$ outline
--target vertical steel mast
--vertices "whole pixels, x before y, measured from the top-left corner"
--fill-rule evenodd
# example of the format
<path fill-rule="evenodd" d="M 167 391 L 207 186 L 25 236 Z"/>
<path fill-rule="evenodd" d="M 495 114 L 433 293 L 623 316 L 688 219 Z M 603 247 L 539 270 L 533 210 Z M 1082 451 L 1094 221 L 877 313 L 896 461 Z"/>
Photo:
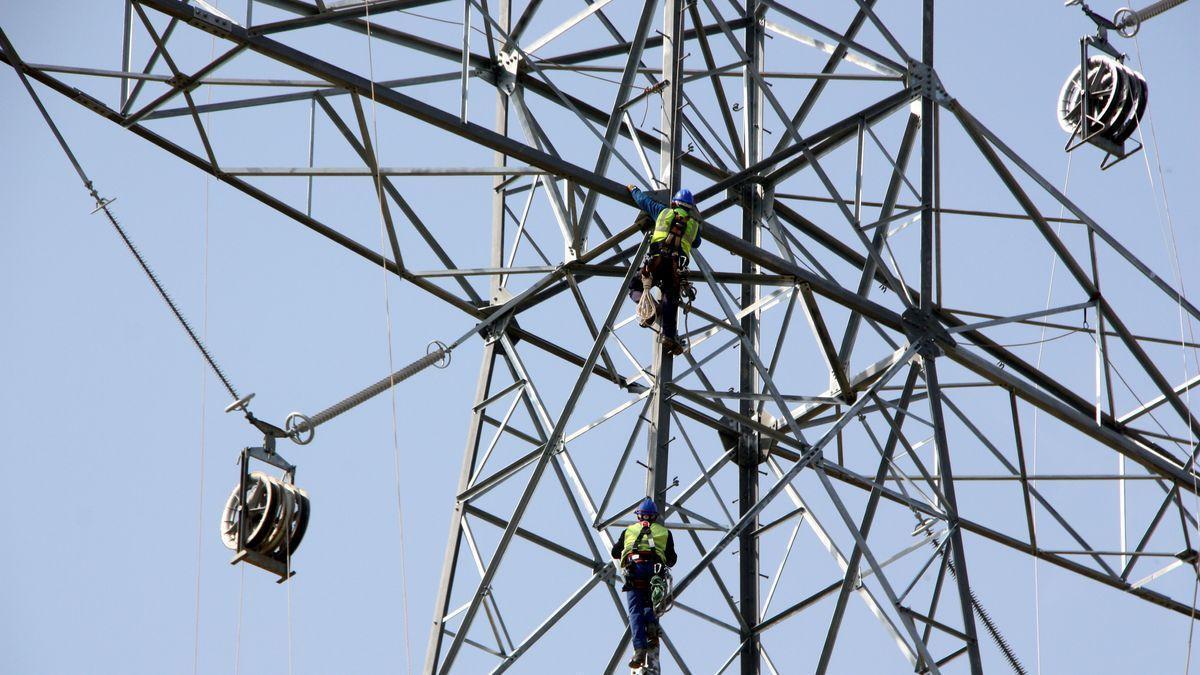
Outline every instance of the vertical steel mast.
<path fill-rule="evenodd" d="M 664 136 L 660 151 L 659 179 L 670 197 L 681 186 L 680 136 L 681 130 L 680 109 L 683 85 L 683 23 L 686 3 L 682 0 L 664 0 L 663 59 L 662 69 L 665 86 L 662 92 L 661 128 Z M 671 409 L 669 388 L 674 372 L 674 357 L 667 345 L 656 337 L 652 366 L 653 382 L 648 418 L 648 468 L 646 486 L 647 495 L 655 499 L 661 513 L 666 513 Z"/>
<path fill-rule="evenodd" d="M 934 49 L 935 33 L 934 10 L 935 0 L 924 0 L 922 30 L 922 64 L 928 85 L 922 90 L 921 165 L 921 287 L 919 308 L 924 326 L 933 326 L 934 318 L 936 277 L 940 272 L 940 260 L 936 247 L 934 201 L 936 163 L 935 146 L 937 142 L 936 107 L 937 80 L 934 69 Z M 945 500 L 942 507 L 946 513 L 953 575 L 956 582 L 969 662 L 973 675 L 983 673 L 966 559 L 958 516 L 957 498 L 947 439 L 937 364 L 938 348 L 929 341 L 930 348 L 923 350 L 925 376 L 937 454 L 937 467 Z"/>
<path fill-rule="evenodd" d="M 756 631 L 759 620 L 759 592 L 760 588 L 758 518 L 755 514 L 738 537 L 739 609 L 742 619 L 740 665 L 741 675 L 757 675 L 760 671 L 759 638 Z M 763 98 L 756 75 L 764 70 L 764 30 L 760 21 L 752 20 L 747 24 L 744 34 L 744 49 L 748 57 L 743 78 L 743 144 L 744 168 L 749 168 L 761 159 L 763 147 Z M 760 434 L 751 427 L 742 425 L 738 438 L 738 499 L 739 515 L 746 516 L 759 499 Z M 741 237 L 751 246 L 759 246 L 764 203 L 763 185 L 751 181 L 744 184 Z M 739 392 L 744 395 L 738 404 L 742 417 L 754 419 L 759 405 L 752 397 L 760 392 L 760 380 L 749 349 L 739 351 Z M 756 354 L 759 348 L 758 310 L 745 314 L 739 326 Z M 752 307 L 758 300 L 759 286 L 747 281 L 740 286 L 741 307 Z M 756 20 L 767 8 L 756 0 L 746 0 L 745 13 Z M 741 272 L 749 276 L 758 272 L 757 266 L 750 259 L 742 259 Z"/>

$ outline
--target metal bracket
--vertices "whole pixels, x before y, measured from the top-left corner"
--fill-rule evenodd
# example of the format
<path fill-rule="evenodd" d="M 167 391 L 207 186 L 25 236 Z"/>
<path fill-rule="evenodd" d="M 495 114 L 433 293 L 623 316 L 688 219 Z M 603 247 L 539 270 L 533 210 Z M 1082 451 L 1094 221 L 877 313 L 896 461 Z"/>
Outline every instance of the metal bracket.
<path fill-rule="evenodd" d="M 775 194 L 775 184 L 761 183 L 762 193 L 761 198 L 757 203 L 757 207 L 753 215 L 755 219 L 761 222 L 769 220 L 774 216 Z"/>
<path fill-rule="evenodd" d="M 508 330 L 510 323 L 513 323 L 513 318 L 511 314 L 509 316 L 503 317 L 480 331 L 480 336 L 483 340 L 485 345 L 494 343 L 504 337 Z"/>
<path fill-rule="evenodd" d="M 616 567 L 613 563 L 609 562 L 603 564 L 597 571 L 601 580 L 605 583 L 611 583 L 617 581 L 617 572 Z"/>
<path fill-rule="evenodd" d="M 521 56 L 517 49 L 501 50 L 497 58 L 499 68 L 497 68 L 495 85 L 507 95 L 512 95 L 517 89 L 517 77 Z"/>
<path fill-rule="evenodd" d="M 271 465 L 284 471 L 288 476 L 290 480 L 294 480 L 296 466 L 291 464 L 281 456 L 274 452 L 273 447 L 275 443 L 273 438 L 268 438 L 268 445 L 272 447 L 250 447 L 246 449 L 250 457 Z"/>
<path fill-rule="evenodd" d="M 201 30 L 220 37 L 226 37 L 227 32 L 232 32 L 235 26 L 233 22 L 225 18 L 195 6 L 191 6 L 192 13 L 192 17 L 187 20 L 187 23 Z"/>
<path fill-rule="evenodd" d="M 931 98 L 936 102 L 943 105 L 950 103 L 952 99 L 942 85 L 934 69 L 923 62 L 915 61 L 910 61 L 907 77 L 907 85 L 910 91 L 924 98 Z"/>
<path fill-rule="evenodd" d="M 743 430 L 740 422 L 728 416 L 723 416 L 720 420 L 723 426 L 717 429 L 718 436 L 724 450 L 734 452 L 730 460 L 735 464 L 741 466 L 745 461 L 741 452 L 740 439 L 742 433 L 748 433 L 754 437 L 757 445 L 757 457 L 754 465 L 762 465 L 773 452 L 778 444 L 777 439 L 760 434 L 752 426 Z M 755 420 L 764 426 L 770 428 L 777 428 L 781 422 L 765 410 L 755 416 Z"/>

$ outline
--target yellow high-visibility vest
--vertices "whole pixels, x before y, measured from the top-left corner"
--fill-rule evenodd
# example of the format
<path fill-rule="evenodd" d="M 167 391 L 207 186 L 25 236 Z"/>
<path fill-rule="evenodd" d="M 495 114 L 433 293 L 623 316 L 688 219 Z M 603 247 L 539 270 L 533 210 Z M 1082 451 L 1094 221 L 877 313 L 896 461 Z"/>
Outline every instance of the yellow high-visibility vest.
<path fill-rule="evenodd" d="M 691 247 L 699 232 L 700 226 L 699 220 L 691 216 L 688 210 L 683 207 L 673 207 L 662 210 L 656 220 L 651 239 L 652 243 L 660 242 L 666 239 L 676 218 L 684 218 L 684 223 L 680 244 L 682 251 L 685 255 L 690 255 Z"/>
<path fill-rule="evenodd" d="M 627 527 L 623 535 L 622 560 L 633 551 L 655 552 L 661 561 L 666 561 L 666 549 L 669 532 L 665 526 L 657 523 L 651 523 L 649 527 L 649 536 L 642 536 L 643 526 L 640 522 Z"/>

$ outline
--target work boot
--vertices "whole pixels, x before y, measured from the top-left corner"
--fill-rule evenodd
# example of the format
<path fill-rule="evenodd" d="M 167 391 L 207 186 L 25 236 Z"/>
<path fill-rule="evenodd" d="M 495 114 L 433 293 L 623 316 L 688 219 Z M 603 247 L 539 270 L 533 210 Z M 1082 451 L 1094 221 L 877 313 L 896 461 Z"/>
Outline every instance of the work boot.
<path fill-rule="evenodd" d="M 640 648 L 636 648 L 632 658 L 628 665 L 631 668 L 640 668 L 645 664 L 646 656 L 646 649 Z"/>
<path fill-rule="evenodd" d="M 644 675 L 659 675 L 660 672 L 657 645 L 647 650 L 643 672 Z"/>

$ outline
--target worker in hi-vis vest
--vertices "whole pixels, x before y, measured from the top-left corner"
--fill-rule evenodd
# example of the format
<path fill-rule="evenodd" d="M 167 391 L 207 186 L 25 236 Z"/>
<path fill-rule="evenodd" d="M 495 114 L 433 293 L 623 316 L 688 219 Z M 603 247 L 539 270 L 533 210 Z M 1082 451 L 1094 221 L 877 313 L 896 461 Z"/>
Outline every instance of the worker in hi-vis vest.
<path fill-rule="evenodd" d="M 662 204 L 635 186 L 628 185 L 631 196 L 643 213 L 638 219 L 644 230 L 652 228 L 648 253 L 640 274 L 631 281 L 629 289 L 631 298 L 639 305 L 639 315 L 643 327 L 651 325 L 657 315 L 660 320 L 661 330 L 660 338 L 666 349 L 675 355 L 685 350 L 677 335 L 677 312 L 681 287 L 681 272 L 690 258 L 691 250 L 703 243 L 700 234 L 702 223 L 692 192 L 685 188 L 676 192 L 669 205 Z M 642 296 L 654 286 L 658 286 L 661 292 L 661 300 L 656 307 L 647 303 L 643 312 Z"/>
<path fill-rule="evenodd" d="M 638 522 L 626 528 L 621 538 L 616 541 L 612 549 L 612 557 L 619 561 L 625 572 L 625 583 L 622 590 L 626 593 L 634 655 L 629 667 L 639 668 L 645 665 L 648 651 L 657 650 L 659 631 L 651 591 L 651 580 L 661 569 L 662 564 L 670 568 L 676 563 L 677 557 L 672 536 L 668 529 L 658 522 L 658 509 L 653 499 L 646 497 L 634 511 Z"/>

